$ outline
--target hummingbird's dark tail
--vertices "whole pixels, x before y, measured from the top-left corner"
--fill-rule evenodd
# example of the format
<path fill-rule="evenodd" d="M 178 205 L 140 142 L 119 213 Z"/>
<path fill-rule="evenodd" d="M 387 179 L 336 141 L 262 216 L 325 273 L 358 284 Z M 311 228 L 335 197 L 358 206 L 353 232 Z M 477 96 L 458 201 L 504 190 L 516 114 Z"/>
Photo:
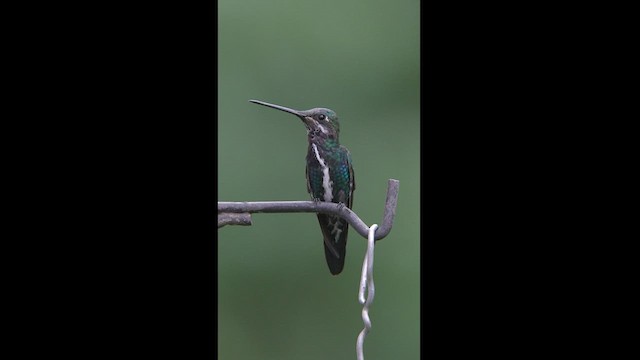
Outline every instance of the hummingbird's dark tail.
<path fill-rule="evenodd" d="M 340 217 L 322 214 L 317 215 L 319 221 L 320 227 L 322 231 L 324 240 L 325 257 L 330 271 L 334 275 L 338 275 L 343 270 L 346 254 L 346 246 L 348 230 L 348 222 Z"/>

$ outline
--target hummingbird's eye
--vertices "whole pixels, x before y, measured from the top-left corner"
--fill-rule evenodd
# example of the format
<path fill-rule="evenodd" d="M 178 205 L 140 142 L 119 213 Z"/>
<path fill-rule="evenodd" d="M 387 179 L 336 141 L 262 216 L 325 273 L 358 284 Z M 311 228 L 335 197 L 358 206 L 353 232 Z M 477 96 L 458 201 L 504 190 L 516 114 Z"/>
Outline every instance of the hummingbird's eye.
<path fill-rule="evenodd" d="M 320 114 L 318 118 L 320 119 L 318 120 L 325 120 L 326 116 L 324 114 Z"/>

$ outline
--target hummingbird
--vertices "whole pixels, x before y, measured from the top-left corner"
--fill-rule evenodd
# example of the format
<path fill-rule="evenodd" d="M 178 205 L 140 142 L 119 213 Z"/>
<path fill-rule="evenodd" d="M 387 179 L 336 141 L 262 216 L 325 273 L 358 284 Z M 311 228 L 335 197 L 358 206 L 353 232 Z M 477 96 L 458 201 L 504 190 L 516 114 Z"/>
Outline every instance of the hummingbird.
<path fill-rule="evenodd" d="M 313 201 L 320 201 L 337 203 L 352 208 L 355 183 L 350 151 L 339 143 L 339 121 L 335 112 L 326 108 L 316 108 L 302 111 L 289 108 L 256 100 L 249 100 L 250 102 L 280 110 L 295 115 L 302 120 L 307 129 L 308 147 L 306 159 L 306 171 L 307 189 Z M 330 271 L 333 275 L 337 275 L 343 270 L 346 254 L 346 246 L 348 231 L 348 222 L 339 216 L 324 214 L 317 214 L 318 219 L 323 236 L 325 256 Z"/>

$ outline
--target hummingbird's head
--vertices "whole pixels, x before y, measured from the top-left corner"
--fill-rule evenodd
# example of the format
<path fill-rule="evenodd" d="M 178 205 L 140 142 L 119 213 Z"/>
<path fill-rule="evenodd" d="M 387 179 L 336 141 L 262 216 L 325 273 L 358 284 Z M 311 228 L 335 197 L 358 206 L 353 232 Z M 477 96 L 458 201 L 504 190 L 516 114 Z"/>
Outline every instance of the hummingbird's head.
<path fill-rule="evenodd" d="M 339 134 L 339 123 L 337 115 L 334 111 L 324 108 L 316 108 L 303 111 L 298 115 L 302 120 L 307 128 L 308 135 L 311 137 L 332 138 L 338 139 Z"/>
<path fill-rule="evenodd" d="M 337 115 L 334 111 L 324 108 L 318 108 L 302 111 L 297 110 L 256 100 L 248 100 L 251 102 L 276 109 L 296 115 L 302 120 L 306 127 L 308 135 L 310 139 L 323 138 L 332 138 L 337 140 L 339 135 L 339 123 Z"/>

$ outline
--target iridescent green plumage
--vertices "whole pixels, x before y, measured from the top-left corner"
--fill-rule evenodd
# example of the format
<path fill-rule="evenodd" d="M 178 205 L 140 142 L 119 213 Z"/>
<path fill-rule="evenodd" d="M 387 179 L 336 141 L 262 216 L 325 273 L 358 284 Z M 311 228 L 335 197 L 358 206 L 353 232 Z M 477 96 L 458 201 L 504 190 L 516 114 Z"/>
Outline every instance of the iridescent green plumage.
<path fill-rule="evenodd" d="M 251 99 L 251 102 L 281 110 L 298 116 L 306 126 L 309 145 L 307 155 L 306 175 L 307 179 L 307 189 L 313 200 L 340 203 L 350 208 L 352 207 L 355 184 L 350 154 L 347 148 L 339 144 L 339 124 L 337 115 L 332 110 L 324 108 L 316 108 L 304 111 L 300 111 Z M 343 219 L 333 215 L 317 214 L 323 235 L 326 261 L 332 274 L 337 275 L 342 271 L 346 254 L 346 245 L 348 230 L 348 223 Z"/>

